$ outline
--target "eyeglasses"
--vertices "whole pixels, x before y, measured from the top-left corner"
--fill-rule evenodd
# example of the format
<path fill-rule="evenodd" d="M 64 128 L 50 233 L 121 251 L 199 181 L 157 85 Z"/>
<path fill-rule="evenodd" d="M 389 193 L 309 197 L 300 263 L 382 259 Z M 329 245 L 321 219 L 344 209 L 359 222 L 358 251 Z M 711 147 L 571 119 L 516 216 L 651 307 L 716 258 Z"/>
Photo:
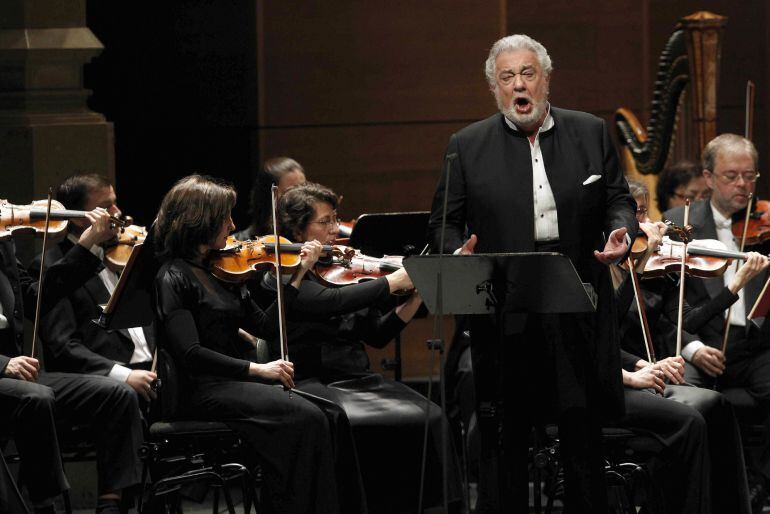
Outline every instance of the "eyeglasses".
<path fill-rule="evenodd" d="M 677 198 L 683 201 L 689 200 L 690 202 L 709 199 L 712 194 L 708 190 L 694 195 L 688 194 L 681 194 L 674 192 L 671 193 L 672 196 Z"/>
<path fill-rule="evenodd" d="M 522 79 L 526 82 L 531 82 L 537 78 L 537 71 L 533 68 L 525 68 L 516 74 L 516 72 L 506 71 L 500 75 L 499 79 L 502 83 L 506 84 L 510 82 L 514 79 L 516 75 L 520 75 Z"/>
<path fill-rule="evenodd" d="M 336 215 L 332 215 L 329 219 L 324 219 L 310 222 L 312 223 L 316 223 L 322 225 L 323 225 L 328 229 L 332 226 L 337 226 L 339 225 L 339 221 Z"/>
<path fill-rule="evenodd" d="M 723 174 L 717 174 L 713 172 L 711 173 L 715 176 L 724 184 L 731 184 L 736 182 L 740 176 L 743 180 L 743 181 L 747 183 L 755 183 L 760 176 L 760 173 L 753 171 L 747 171 L 742 173 L 731 172 L 727 172 Z"/>
<path fill-rule="evenodd" d="M 649 212 L 647 207 L 638 207 L 636 210 L 636 214 L 639 215 L 647 215 L 648 213 Z"/>

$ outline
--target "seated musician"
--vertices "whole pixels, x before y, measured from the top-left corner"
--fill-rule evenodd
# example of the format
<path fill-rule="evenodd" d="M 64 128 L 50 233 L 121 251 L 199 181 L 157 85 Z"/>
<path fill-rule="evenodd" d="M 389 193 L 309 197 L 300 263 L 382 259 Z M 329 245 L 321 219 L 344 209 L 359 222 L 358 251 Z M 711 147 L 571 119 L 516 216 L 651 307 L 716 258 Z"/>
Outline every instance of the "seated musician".
<path fill-rule="evenodd" d="M 306 183 L 305 171 L 300 163 L 289 157 L 276 157 L 266 160 L 263 166 L 256 174 L 250 193 L 250 200 L 249 209 L 250 223 L 247 228 L 233 234 L 235 238 L 242 241 L 247 240 L 253 240 L 273 232 L 271 209 L 271 187 L 274 185 L 278 187 L 278 198 L 289 188 L 295 185 Z"/>
<path fill-rule="evenodd" d="M 264 468 L 263 502 L 270 513 L 333 513 L 339 511 L 338 495 L 353 493 L 349 483 L 336 484 L 329 424 L 323 411 L 296 392 L 291 393 L 273 384 L 281 383 L 287 388 L 294 388 L 294 368 L 292 363 L 282 360 L 261 364 L 254 362 L 254 348 L 240 337 L 239 329 L 269 340 L 278 330 L 278 307 L 275 301 L 264 312 L 250 299 L 246 285 L 228 284 L 214 277 L 207 267 L 212 252 L 225 247 L 227 237 L 234 228 L 230 213 L 236 202 L 236 191 L 229 185 L 205 176 L 193 175 L 180 179 L 165 196 L 155 223 L 156 251 L 163 264 L 156 277 L 157 307 L 165 345 L 177 363 L 185 392 L 182 407 L 187 415 L 199 419 L 222 421 L 239 433 L 258 455 Z M 294 303 L 301 279 L 320 254 L 320 243 L 303 244 L 300 267 L 284 290 L 287 310 Z"/>
<path fill-rule="evenodd" d="M 697 163 L 685 160 L 676 163 L 666 168 L 659 174 L 656 189 L 658 210 L 662 213 L 670 209 L 684 205 L 686 200 L 690 200 L 691 202 L 704 200 L 710 198 L 710 190 L 707 186 L 700 167 Z"/>
<path fill-rule="evenodd" d="M 396 291 L 413 289 L 413 285 L 404 268 L 391 274 L 371 281 L 334 288 L 325 286 L 310 272 L 302 282 L 288 319 L 289 351 L 294 362 L 298 389 L 330 400 L 344 408 L 352 426 L 370 512 L 393 512 L 412 511 L 419 503 L 420 471 L 427 403 L 424 397 L 403 384 L 386 379 L 371 371 L 364 344 L 380 348 L 394 338 L 414 316 L 422 301 L 417 291 L 396 308 L 390 296 Z M 339 228 L 336 210 L 339 201 L 334 192 L 318 184 L 307 183 L 289 189 L 281 198 L 278 209 L 279 226 L 283 236 L 296 241 L 317 240 L 324 244 L 331 244 L 337 236 Z M 423 506 L 439 505 L 442 496 L 439 436 L 441 413 L 439 406 L 430 404 L 430 417 L 433 439 L 428 445 L 427 483 Z M 454 458 L 449 458 L 450 488 L 455 486 Z M 274 277 L 267 273 L 262 283 L 268 290 L 274 287 Z M 450 490 L 450 501 L 459 498 Z"/>
<path fill-rule="evenodd" d="M 662 456 L 666 463 L 653 475 L 664 494 L 668 512 L 709 512 L 713 504 L 714 512 L 749 513 L 749 499 L 740 437 L 732 408 L 723 396 L 713 391 L 684 385 L 684 359 L 669 355 L 660 343 L 652 348 L 659 358 L 654 364 L 646 360 L 647 350 L 644 345 L 638 311 L 628 311 L 633 299 L 633 290 L 627 277 L 619 289 L 619 313 L 626 313 L 621 324 L 621 341 L 626 410 L 621 426 L 650 433 L 660 439 L 666 449 Z M 685 330 L 695 330 L 715 313 L 722 310 L 738 299 L 737 293 L 750 279 L 768 266 L 766 259 L 758 254 L 752 254 L 747 263 L 720 295 L 708 304 L 695 308 L 685 305 L 684 326 Z M 660 317 L 676 319 L 678 308 L 678 288 L 671 277 L 641 280 L 641 288 L 650 329 L 653 334 Z M 640 226 L 648 237 L 647 253 L 637 266 L 637 271 L 643 269 L 646 261 L 657 248 L 666 227 L 660 223 L 652 224 L 647 216 L 648 192 L 642 184 L 630 181 L 629 188 L 638 205 L 637 216 Z"/>
<path fill-rule="evenodd" d="M 57 305 L 45 318 L 40 329 L 41 338 L 44 342 L 46 370 L 102 375 L 126 383 L 147 401 L 154 395 L 151 386 L 156 377 L 150 370 L 154 345 L 151 327 L 136 327 L 123 330 L 104 330 L 93 322 L 102 312 L 101 306 L 107 303 L 117 284 L 118 274 L 102 264 L 97 271 L 85 284 Z M 56 197 L 67 209 L 88 210 L 100 207 L 117 217 L 121 215 L 113 185 L 105 178 L 94 173 L 70 176 L 57 188 Z M 46 255 L 46 263 L 54 262 L 70 249 L 85 228 L 82 220 L 71 220 L 67 237 L 49 250 Z M 101 246 L 96 245 L 89 249 L 102 261 L 106 252 Z M 39 269 L 39 257 L 31 266 L 30 272 Z"/>
<path fill-rule="evenodd" d="M 730 310 L 727 328 L 727 342 L 724 346 L 727 311 L 723 310 L 717 313 L 692 336 L 692 340 L 681 350 L 686 362 L 686 380 L 696 385 L 734 393 L 742 388 L 752 403 L 737 413 L 745 413 L 752 417 L 766 417 L 770 411 L 770 323 L 763 319 L 747 320 L 748 316 L 770 274 L 766 271 L 753 278 L 739 294 L 740 300 L 735 302 Z M 742 220 L 749 201 L 749 194 L 755 194 L 759 170 L 758 153 L 752 142 L 736 134 L 722 134 L 710 141 L 703 150 L 701 162 L 702 173 L 711 192 L 711 199 L 695 202 L 690 209 L 689 224 L 693 226 L 693 237 L 719 240 L 732 250 L 739 251 L 741 242 L 731 231 L 731 222 L 733 215 Z M 770 481 L 770 448 L 766 443 L 763 448 L 748 453 L 753 506 L 756 511 L 760 511 L 765 502 Z M 703 305 L 719 294 L 735 273 L 735 264 L 732 264 L 721 278 L 688 280 L 686 291 L 687 302 L 693 306 Z M 684 222 L 684 210 L 679 206 L 664 213 L 665 217 L 680 225 Z M 670 330 L 668 341 L 675 339 Z"/>
<path fill-rule="evenodd" d="M 23 355 L 23 314 L 34 318 L 37 283 L 17 261 L 13 240 L 0 242 L 0 408 L 3 413 L 0 430 L 4 436 L 13 436 L 21 459 L 21 477 L 36 513 L 54 513 L 54 498 L 69 488 L 62 465 L 55 425 L 66 426 L 85 424 L 89 426 L 97 444 L 99 479 L 97 512 L 119 512 L 118 503 L 122 489 L 140 481 L 139 447 L 130 434 L 141 429 L 138 404 L 129 387 L 103 377 L 41 371 L 38 360 Z M 78 242 L 57 263 L 52 263 L 46 272 L 42 295 L 41 313 L 45 313 L 60 299 L 78 288 L 93 275 L 100 262 L 86 249 L 115 236 L 109 214 L 102 208 L 85 214 L 93 225 L 81 234 Z"/>

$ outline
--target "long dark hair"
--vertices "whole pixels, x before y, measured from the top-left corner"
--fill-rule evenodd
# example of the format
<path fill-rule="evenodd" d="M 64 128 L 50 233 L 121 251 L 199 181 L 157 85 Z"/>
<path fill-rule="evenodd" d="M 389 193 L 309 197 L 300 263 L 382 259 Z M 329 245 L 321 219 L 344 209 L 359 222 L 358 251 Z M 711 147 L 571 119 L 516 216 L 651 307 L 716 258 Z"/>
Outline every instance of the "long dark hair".
<path fill-rule="evenodd" d="M 155 235 L 156 255 L 162 260 L 177 258 L 194 258 L 198 256 L 199 246 L 212 243 L 217 236 L 235 204 L 237 196 L 235 189 L 228 182 L 203 175 L 190 175 L 179 180 L 165 195 L 155 222 Z"/>
<path fill-rule="evenodd" d="M 271 209 L 271 187 L 278 184 L 283 176 L 295 170 L 304 174 L 304 169 L 300 163 L 290 157 L 276 157 L 266 160 L 263 167 L 256 175 L 250 194 L 250 202 L 249 206 L 250 224 L 248 230 L 250 234 L 262 235 L 272 233 L 273 229 L 271 222 L 272 218 Z"/>
<path fill-rule="evenodd" d="M 669 209 L 669 200 L 680 186 L 686 186 L 692 180 L 702 176 L 702 170 L 700 165 L 691 161 L 684 160 L 676 163 L 664 169 L 659 175 L 656 190 L 658 209 L 662 213 Z"/>
<path fill-rule="evenodd" d="M 278 212 L 279 230 L 282 236 L 299 243 L 302 236 L 315 213 L 315 204 L 319 202 L 325 202 L 331 205 L 335 210 L 338 206 L 338 197 L 332 190 L 316 183 L 309 182 L 291 188 L 279 199 Z"/>

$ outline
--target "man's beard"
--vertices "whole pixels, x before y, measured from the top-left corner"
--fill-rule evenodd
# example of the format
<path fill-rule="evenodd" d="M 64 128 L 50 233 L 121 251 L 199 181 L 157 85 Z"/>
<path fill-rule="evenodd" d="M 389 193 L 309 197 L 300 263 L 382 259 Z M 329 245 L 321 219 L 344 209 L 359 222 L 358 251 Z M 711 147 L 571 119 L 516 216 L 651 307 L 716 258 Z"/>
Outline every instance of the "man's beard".
<path fill-rule="evenodd" d="M 509 108 L 505 108 L 501 101 L 496 94 L 497 105 L 499 110 L 506 118 L 520 128 L 528 129 L 534 127 L 542 118 L 547 108 L 547 99 L 537 102 L 533 101 L 531 102 L 532 108 L 531 112 L 526 114 L 521 114 L 515 111 L 515 102 L 512 102 Z"/>

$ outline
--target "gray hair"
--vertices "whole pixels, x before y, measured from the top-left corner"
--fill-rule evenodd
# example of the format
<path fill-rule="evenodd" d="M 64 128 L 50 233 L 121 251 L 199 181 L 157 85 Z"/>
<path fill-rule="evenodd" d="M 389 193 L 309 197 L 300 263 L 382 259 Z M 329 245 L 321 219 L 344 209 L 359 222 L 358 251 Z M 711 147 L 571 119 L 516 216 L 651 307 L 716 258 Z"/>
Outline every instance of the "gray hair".
<path fill-rule="evenodd" d="M 485 75 L 490 88 L 494 90 L 496 88 L 495 71 L 496 58 L 502 53 L 522 49 L 529 50 L 536 54 L 541 68 L 543 72 L 546 76 L 550 76 L 553 68 L 551 59 L 546 49 L 542 44 L 528 36 L 523 34 L 514 34 L 516 35 L 507 36 L 496 41 L 490 50 L 489 55 L 485 63 Z"/>
<path fill-rule="evenodd" d="M 738 154 L 745 153 L 751 155 L 755 168 L 758 164 L 758 153 L 753 143 L 749 140 L 739 135 L 730 133 L 725 133 L 716 137 L 709 142 L 703 150 L 701 159 L 703 168 L 713 172 L 717 156 L 724 153 Z"/>

